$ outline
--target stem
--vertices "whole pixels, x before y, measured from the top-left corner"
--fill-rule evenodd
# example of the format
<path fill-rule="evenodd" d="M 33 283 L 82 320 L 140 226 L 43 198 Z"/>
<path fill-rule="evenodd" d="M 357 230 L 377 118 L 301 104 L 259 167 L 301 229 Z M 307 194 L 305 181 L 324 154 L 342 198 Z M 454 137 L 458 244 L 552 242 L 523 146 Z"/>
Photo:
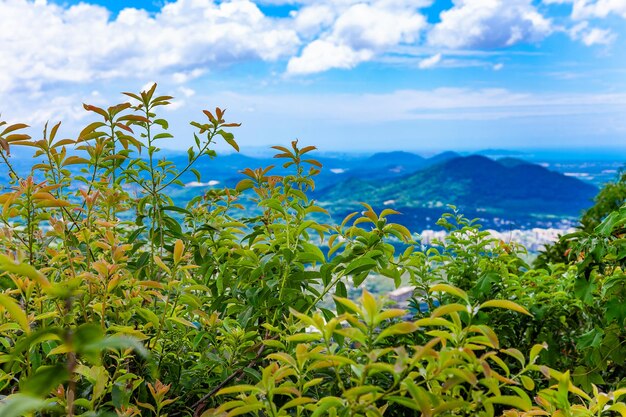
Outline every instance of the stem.
<path fill-rule="evenodd" d="M 197 155 L 188 163 L 186 167 L 177 174 L 169 181 L 163 185 L 159 187 L 157 191 L 160 192 L 166 188 L 173 183 L 188 170 L 192 167 L 195 162 L 201 157 L 208 148 L 216 134 L 217 128 L 214 128 L 214 130 L 208 134 L 208 139 L 206 144 L 202 147 Z"/>
<path fill-rule="evenodd" d="M 337 285 L 336 284 L 345 276 L 343 274 L 339 274 L 328 286 L 326 286 L 324 290 L 303 313 L 303 314 L 307 315 L 310 310 L 316 306 L 318 302 L 322 300 L 325 295 L 333 288 Z"/>
<path fill-rule="evenodd" d="M 76 272 L 72 260 L 70 249 L 68 243 L 68 239 L 67 230 L 65 226 L 66 218 L 66 214 L 68 215 L 74 224 L 76 224 L 76 221 L 67 210 L 63 207 L 61 211 L 61 215 L 63 220 L 63 247 L 66 254 L 68 263 L 73 277 L 74 279 L 76 276 Z M 48 145 L 46 148 L 46 152 L 51 168 L 52 179 L 55 184 L 62 185 L 62 174 L 61 169 L 58 163 L 54 164 L 53 162 L 54 160 L 51 156 L 50 151 Z M 57 199 L 62 200 L 61 191 L 61 187 L 56 189 L 56 195 Z M 55 175 L 55 164 L 57 173 Z"/>
<path fill-rule="evenodd" d="M 16 180 L 18 180 L 21 178 L 20 177 L 14 169 L 13 167 L 6 156 L 3 150 L 0 150 L 0 155 L 10 171 Z"/>
<path fill-rule="evenodd" d="M 245 368 L 249 368 L 255 366 L 260 359 L 265 349 L 266 345 L 262 343 L 259 348 L 255 357 L 248 365 L 244 367 L 239 369 L 231 374 L 213 389 L 209 393 L 205 394 L 202 398 L 192 405 L 191 407 L 195 409 L 194 417 L 200 416 L 206 404 L 206 401 L 214 395 L 220 390 L 226 386 L 234 379 L 243 374 Z M 277 336 L 272 337 L 264 340 L 273 340 L 277 338 Z"/>
<path fill-rule="evenodd" d="M 33 216 L 34 212 L 34 208 L 32 205 L 31 192 L 33 191 L 29 185 L 27 193 L 27 222 L 28 240 L 29 262 L 32 266 L 34 259 L 34 253 L 33 249 L 34 245 L 34 220 Z"/>

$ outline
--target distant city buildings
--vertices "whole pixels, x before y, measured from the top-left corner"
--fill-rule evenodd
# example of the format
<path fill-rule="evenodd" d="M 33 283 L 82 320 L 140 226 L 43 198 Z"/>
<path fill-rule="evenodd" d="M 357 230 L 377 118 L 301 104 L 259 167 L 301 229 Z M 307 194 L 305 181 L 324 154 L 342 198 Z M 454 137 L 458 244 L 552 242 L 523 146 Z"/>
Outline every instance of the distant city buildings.
<path fill-rule="evenodd" d="M 571 227 L 566 228 L 543 228 L 521 229 L 514 229 L 506 231 L 486 230 L 495 238 L 501 240 L 507 243 L 511 242 L 515 242 L 524 246 L 529 252 L 534 253 L 538 252 L 544 249 L 545 245 L 557 241 L 559 236 L 576 231 Z M 445 239 L 446 231 L 425 230 L 420 233 L 421 242 L 426 245 L 430 245 L 436 241 Z"/>

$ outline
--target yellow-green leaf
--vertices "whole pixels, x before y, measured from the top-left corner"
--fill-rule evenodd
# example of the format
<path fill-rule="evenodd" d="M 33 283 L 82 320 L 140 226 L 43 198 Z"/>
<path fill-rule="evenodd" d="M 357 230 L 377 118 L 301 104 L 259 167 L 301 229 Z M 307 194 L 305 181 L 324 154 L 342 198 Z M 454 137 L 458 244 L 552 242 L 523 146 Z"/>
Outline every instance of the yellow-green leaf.
<path fill-rule="evenodd" d="M 30 327 L 28 319 L 26 314 L 16 302 L 10 297 L 4 294 L 0 294 L 0 305 L 2 305 L 13 319 L 17 322 L 25 333 L 30 333 Z"/>
<path fill-rule="evenodd" d="M 409 322 L 401 322 L 388 327 L 381 332 L 375 340 L 376 344 L 377 343 L 392 335 L 405 334 L 411 333 L 417 331 L 418 327 L 415 323 Z"/>
<path fill-rule="evenodd" d="M 514 302 L 507 300 L 490 300 L 481 304 L 479 308 L 492 307 L 506 309 L 514 311 L 531 316 L 532 316 L 526 309 Z"/>
<path fill-rule="evenodd" d="M 524 411 L 528 411 L 532 406 L 531 402 L 524 398 L 516 396 L 508 395 L 499 395 L 487 399 L 484 403 L 494 404 L 492 403 L 508 406 L 514 407 L 520 410 Z"/>
<path fill-rule="evenodd" d="M 442 292 L 447 293 L 468 302 L 469 298 L 466 292 L 460 289 L 451 285 L 445 284 L 437 284 L 429 288 L 431 292 Z"/>
<path fill-rule="evenodd" d="M 46 288 L 50 286 L 50 284 L 46 278 L 38 271 L 30 265 L 22 263 L 17 263 L 12 260 L 8 256 L 0 254 L 0 271 L 5 271 L 27 277 L 39 283 L 42 287 Z"/>

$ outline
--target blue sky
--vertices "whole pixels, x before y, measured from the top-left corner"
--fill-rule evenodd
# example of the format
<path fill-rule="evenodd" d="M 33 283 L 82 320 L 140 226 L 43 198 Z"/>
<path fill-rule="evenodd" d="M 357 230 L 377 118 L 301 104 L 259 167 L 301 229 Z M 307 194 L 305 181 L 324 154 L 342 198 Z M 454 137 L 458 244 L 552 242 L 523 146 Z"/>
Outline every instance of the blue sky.
<path fill-rule="evenodd" d="M 35 136 L 46 120 L 63 120 L 63 133 L 71 138 L 92 117 L 81 110 L 81 102 L 107 106 L 123 100 L 120 91 L 138 91 L 155 80 L 161 92 L 177 97 L 172 107 L 164 111 L 177 138 L 162 146 L 181 150 L 192 143 L 189 120 L 202 119 L 202 108 L 226 107 L 231 118 L 244 124 L 235 133 L 245 152 L 297 139 L 326 151 L 428 150 L 494 148 L 534 148 L 621 147 L 626 145 L 626 0 L 290 0 L 66 1 L 0 0 L 0 112 L 4 120 L 29 122 Z"/>

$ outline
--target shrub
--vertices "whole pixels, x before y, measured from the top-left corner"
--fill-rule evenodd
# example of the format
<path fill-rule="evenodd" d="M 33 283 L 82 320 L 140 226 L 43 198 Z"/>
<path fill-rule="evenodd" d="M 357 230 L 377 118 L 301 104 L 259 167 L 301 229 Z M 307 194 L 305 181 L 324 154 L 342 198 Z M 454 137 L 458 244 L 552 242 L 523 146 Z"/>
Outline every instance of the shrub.
<path fill-rule="evenodd" d="M 0 237 L 0 364 L 1 416 L 38 415 L 279 416 L 528 415 L 580 416 L 626 414 L 620 385 L 624 318 L 617 304 L 623 297 L 623 212 L 612 215 L 597 229 L 602 238 L 581 236 L 576 263 L 532 271 L 517 255 L 521 248 L 496 242 L 457 212 L 445 216 L 440 223 L 451 232 L 439 248 L 422 251 L 407 228 L 388 220 L 398 212 L 387 208 L 378 214 L 368 205 L 339 224 L 324 224 L 327 212 L 307 196 L 322 165 L 310 156 L 313 146 L 274 147 L 289 173 L 275 176 L 271 167 L 242 170 L 243 178 L 234 189 L 211 190 L 180 208 L 169 194 L 189 172 L 202 179 L 193 165 L 201 158 L 215 158 L 214 143 L 220 139 L 239 150 L 223 110 L 204 111 L 204 122 L 191 122 L 196 130 L 186 165 L 179 168 L 160 156 L 159 144 L 173 137 L 157 111 L 173 98 L 155 95 L 156 86 L 139 94 L 125 93 L 132 101 L 105 108 L 83 106 L 97 118 L 72 139 L 57 138 L 59 124 L 44 128 L 42 140 L 22 133 L 26 125 L 0 123 L 0 155 L 8 172 L 8 187 L 0 197 L 2 230 Z M 346 282 L 359 286 L 372 275 L 386 276 L 398 285 L 407 276 L 430 306 L 430 312 L 412 318 L 407 311 L 387 307 L 364 290 L 359 304 L 347 298 Z M 26 176 L 13 167 L 11 155 L 13 147 L 32 147 L 36 161 Z M 590 395 L 576 387 L 569 372 L 559 372 L 541 363 L 581 367 L 590 375 L 582 384 Z M 545 340 L 575 352 L 564 360 L 540 343 Z M 585 333 L 581 339 L 559 339 L 577 326 Z M 391 240 L 402 240 L 408 249 L 398 254 Z M 563 292 L 558 298 L 547 295 L 557 282 Z M 321 301 L 333 295 L 334 309 L 324 308 Z M 588 285 L 579 283 L 584 271 Z"/>

